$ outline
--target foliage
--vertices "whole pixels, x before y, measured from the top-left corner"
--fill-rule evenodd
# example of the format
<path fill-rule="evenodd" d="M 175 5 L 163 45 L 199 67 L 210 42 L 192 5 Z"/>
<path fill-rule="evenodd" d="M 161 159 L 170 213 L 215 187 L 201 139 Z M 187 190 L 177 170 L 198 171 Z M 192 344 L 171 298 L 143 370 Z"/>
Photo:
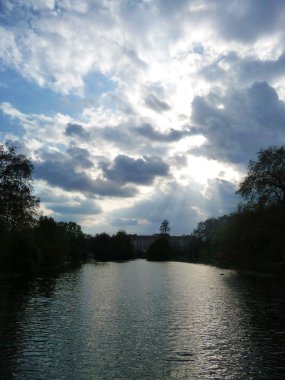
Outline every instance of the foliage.
<path fill-rule="evenodd" d="M 112 237 L 105 233 L 98 234 L 94 237 L 90 237 L 88 240 L 88 247 L 91 252 L 97 260 L 104 261 L 112 260 L 117 261 L 135 259 L 135 251 L 130 238 L 125 231 L 119 231 Z"/>
<path fill-rule="evenodd" d="M 160 226 L 160 233 L 161 235 L 165 235 L 169 234 L 170 230 L 169 222 L 166 218 L 165 220 L 163 220 Z"/>
<path fill-rule="evenodd" d="M 189 257 L 195 258 L 196 261 L 208 262 L 212 262 L 214 260 L 213 239 L 218 230 L 225 224 L 228 222 L 229 216 L 225 215 L 218 218 L 210 218 L 204 221 L 198 223 L 197 227 L 194 230 L 191 235 L 190 245 L 189 250 Z"/>
<path fill-rule="evenodd" d="M 41 216 L 34 230 L 34 235 L 37 245 L 40 249 L 42 254 L 42 261 L 45 266 L 50 266 L 62 264 L 65 260 L 74 260 L 80 258 L 85 245 L 84 236 L 79 225 L 73 222 L 56 222 L 53 218 L 45 216 Z"/>
<path fill-rule="evenodd" d="M 151 243 L 146 253 L 146 256 L 147 260 L 154 261 L 163 261 L 170 260 L 173 256 L 173 252 L 170 241 L 168 235 L 161 235 L 161 236 Z"/>
<path fill-rule="evenodd" d="M 112 237 L 111 244 L 111 255 L 113 260 L 127 260 L 132 259 L 135 257 L 135 253 L 133 245 L 132 245 L 130 237 L 127 235 L 125 231 L 118 231 L 117 234 Z"/>
<path fill-rule="evenodd" d="M 30 161 L 23 155 L 17 154 L 16 148 L 8 145 L 8 149 L 0 151 L 0 240 L 1 244 L 0 257 L 0 266 L 4 269 L 14 271 L 35 271 L 63 264 L 67 260 L 74 260 L 80 258 L 85 245 L 85 240 L 80 226 L 73 222 L 56 222 L 53 218 L 42 216 L 37 220 L 35 218 L 39 200 L 33 195 L 32 180 L 31 176 L 33 167 Z"/>
<path fill-rule="evenodd" d="M 213 241 L 213 245 L 217 254 L 216 258 L 218 262 L 254 269 L 265 269 L 271 265 L 277 263 L 282 266 L 284 262 L 285 244 L 284 228 L 285 222 L 285 212 L 283 207 L 273 205 L 266 208 L 259 208 L 255 209 L 247 208 L 239 209 L 218 232 L 214 237 Z"/>
<path fill-rule="evenodd" d="M 285 236 L 284 232 L 285 220 L 285 148 L 270 147 L 259 152 L 257 162 L 250 161 L 248 174 L 239 186 L 238 193 L 244 197 L 245 201 L 235 213 L 217 218 L 210 218 L 199 223 L 190 236 L 188 251 L 175 248 L 171 243 L 169 222 L 165 218 L 160 225 L 160 235 L 150 246 L 146 253 L 146 259 L 158 261 L 179 259 L 233 266 L 258 270 L 268 270 L 285 271 Z M 32 272 L 61 265 L 67 261 L 79 260 L 86 248 L 97 260 L 127 260 L 137 258 L 132 244 L 131 239 L 123 230 L 112 236 L 104 233 L 86 238 L 79 225 L 73 222 L 57 222 L 52 217 L 42 216 L 38 220 L 34 219 L 39 201 L 33 194 L 31 173 L 32 165 L 25 156 L 16 154 L 16 149 L 10 146 L 7 150 L 0 152 L 0 267 L 5 270 Z"/>
<path fill-rule="evenodd" d="M 285 236 L 284 232 L 285 220 L 285 148 L 270 147 L 258 152 L 258 160 L 249 162 L 247 175 L 241 183 L 237 192 L 244 198 L 245 202 L 240 205 L 235 213 L 218 218 L 210 218 L 198 224 L 191 236 L 188 258 L 192 260 L 253 269 L 258 270 L 277 270 L 281 271 L 285 269 Z"/>
<path fill-rule="evenodd" d="M 73 222 L 58 222 L 58 231 L 60 238 L 60 244 L 65 247 L 65 249 L 68 258 L 76 259 L 80 258 L 81 254 L 85 247 L 85 240 L 84 235 L 81 229 L 81 226 Z"/>
<path fill-rule="evenodd" d="M 193 231 L 192 235 L 207 245 L 208 245 L 210 241 L 214 234 L 221 225 L 225 223 L 229 216 L 225 215 L 224 216 L 217 218 L 210 218 L 202 222 L 199 222 L 197 228 Z"/>
<path fill-rule="evenodd" d="M 285 147 L 269 147 L 268 149 L 258 151 L 258 160 L 254 161 L 250 160 L 248 167 L 248 173 L 244 180 L 241 183 L 237 192 L 239 194 L 248 202 L 251 204 L 261 204 L 265 205 L 276 204 L 283 204 L 285 207 Z"/>
<path fill-rule="evenodd" d="M 31 227 L 35 216 L 39 201 L 32 193 L 32 179 L 31 175 L 33 167 L 30 161 L 25 156 L 16 153 L 16 148 L 10 145 L 7 150 L 0 151 L 0 223 L 1 229 L 10 233 Z"/>
<path fill-rule="evenodd" d="M 109 256 L 110 249 L 111 245 L 111 237 L 106 233 L 102 233 L 92 237 L 92 236 L 88 238 L 87 243 L 87 248 L 95 258 L 101 261 L 106 260 Z"/>

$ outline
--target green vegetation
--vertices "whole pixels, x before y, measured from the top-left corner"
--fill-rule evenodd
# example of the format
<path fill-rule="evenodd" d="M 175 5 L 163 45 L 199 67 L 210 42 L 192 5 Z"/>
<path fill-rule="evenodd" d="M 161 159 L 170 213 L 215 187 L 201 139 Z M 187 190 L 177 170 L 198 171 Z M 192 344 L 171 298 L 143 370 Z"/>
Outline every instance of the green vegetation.
<path fill-rule="evenodd" d="M 0 154 L 0 230 L 12 233 L 19 231 L 23 231 L 30 228 L 33 223 L 33 217 L 35 216 L 37 207 L 39 202 L 37 198 L 32 193 L 31 177 L 32 169 L 32 165 L 26 157 L 22 155 L 17 155 L 15 147 L 9 145 L 7 151 L 1 151 Z"/>
<path fill-rule="evenodd" d="M 154 261 L 166 261 L 176 257 L 173 254 L 173 250 L 168 235 L 162 235 L 156 239 L 149 247 L 146 253 L 146 256 L 147 260 Z"/>
<path fill-rule="evenodd" d="M 165 261 L 170 260 L 175 257 L 174 250 L 171 244 L 169 234 L 170 230 L 169 221 L 166 219 L 162 221 L 162 222 L 159 229 L 160 233 L 160 234 L 157 238 L 157 239 L 152 242 L 146 252 L 146 256 L 144 257 L 148 260 L 153 261 Z"/>
<path fill-rule="evenodd" d="M 162 222 L 160 228 L 161 236 L 151 244 L 147 252 L 147 260 L 183 260 L 193 262 L 207 263 L 231 267 L 244 268 L 254 270 L 281 272 L 285 272 L 285 147 L 270 147 L 265 150 L 260 150 L 257 155 L 257 161 L 250 161 L 248 167 L 248 174 L 240 184 L 237 193 L 242 196 L 243 201 L 238 207 L 236 212 L 216 218 L 211 218 L 199 223 L 190 236 L 188 246 L 183 251 L 176 252 L 170 241 L 168 233 L 169 225 L 167 220 Z"/>
<path fill-rule="evenodd" d="M 29 160 L 25 156 L 17 154 L 15 147 L 9 145 L 6 151 L 0 151 L 0 242 L 1 246 L 0 253 L 0 269 L 5 271 L 18 272 L 34 272 L 60 265 L 67 261 L 76 260 L 81 256 L 85 246 L 85 241 L 83 233 L 80 226 L 72 222 L 56 222 L 53 218 L 44 216 L 38 217 L 37 211 L 39 204 L 39 200 L 33 195 L 32 178 L 31 176 L 33 167 Z"/>
<path fill-rule="evenodd" d="M 166 219 L 164 220 L 163 220 L 160 226 L 160 234 L 163 235 L 168 235 L 170 231 L 169 221 Z"/>
<path fill-rule="evenodd" d="M 256 162 L 251 160 L 248 166 L 248 174 L 241 184 L 237 192 L 243 196 L 249 206 L 254 206 L 259 205 L 263 206 L 282 205 L 285 207 L 285 147 L 270 147 L 266 150 L 260 150 L 258 153 L 258 159 Z"/>
<path fill-rule="evenodd" d="M 0 270 L 12 272 L 35 272 L 60 266 L 67 262 L 73 262 L 85 257 L 88 249 L 88 254 L 100 260 L 127 260 L 135 258 L 136 254 L 129 237 L 123 230 L 111 237 L 105 233 L 94 237 L 88 237 L 84 235 L 79 225 L 73 222 L 57 222 L 52 217 L 44 216 L 38 216 L 37 212 L 40 201 L 33 195 L 32 176 L 33 165 L 25 156 L 17 154 L 15 146 L 8 146 L 7 150 L 0 152 L 0 241 L 1 245 L 0 254 Z"/>
<path fill-rule="evenodd" d="M 89 254 L 96 259 L 102 261 L 121 261 L 133 259 L 137 258 L 137 255 L 131 241 L 130 237 L 124 231 L 120 231 L 112 237 L 105 233 L 95 235 L 95 237 L 89 236 L 87 240 L 87 247 Z"/>
<path fill-rule="evenodd" d="M 211 218 L 198 224 L 197 228 L 192 232 L 188 259 L 204 262 L 211 262 L 217 264 L 259 270 L 284 272 L 285 266 L 285 147 L 269 147 L 268 149 L 258 152 L 258 160 L 249 162 L 247 175 L 240 185 L 237 191 L 244 199 L 235 213 L 219 218 Z"/>
<path fill-rule="evenodd" d="M 0 152 L 0 266 L 1 271 L 35 272 L 62 265 L 66 262 L 76 261 L 87 255 L 101 261 L 112 260 L 128 260 L 140 257 L 155 261 L 174 260 L 208 263 L 256 270 L 285 271 L 285 147 L 270 147 L 259 152 L 257 161 L 249 161 L 248 173 L 236 192 L 242 196 L 243 201 L 234 213 L 217 218 L 211 218 L 199 223 L 188 239 L 188 246 L 176 247 L 169 234 L 170 228 L 168 220 L 163 220 L 160 226 L 160 233 L 150 246 L 144 255 L 135 252 L 130 236 L 123 231 L 111 236 L 105 233 L 89 236 L 84 235 L 80 226 L 73 222 L 57 222 L 53 218 L 37 214 L 39 200 L 33 195 L 32 178 L 32 164 L 25 156 L 17 154 L 16 149 L 10 145 L 7 150 Z"/>

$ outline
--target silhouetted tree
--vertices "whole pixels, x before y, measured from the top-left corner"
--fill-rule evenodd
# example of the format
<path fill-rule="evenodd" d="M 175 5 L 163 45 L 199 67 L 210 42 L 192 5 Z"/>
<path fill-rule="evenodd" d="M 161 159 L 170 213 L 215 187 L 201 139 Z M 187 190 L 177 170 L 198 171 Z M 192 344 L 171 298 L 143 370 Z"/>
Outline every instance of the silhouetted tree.
<path fill-rule="evenodd" d="M 164 261 L 169 260 L 172 258 L 173 254 L 173 250 L 170 241 L 169 237 L 167 234 L 163 234 L 165 235 L 162 235 L 153 242 L 150 245 L 146 253 L 146 256 L 147 260 L 154 261 Z"/>
<path fill-rule="evenodd" d="M 111 236 L 106 233 L 102 233 L 100 234 L 96 234 L 96 236 L 89 239 L 89 249 L 96 259 L 104 261 L 109 260 L 111 247 Z"/>
<path fill-rule="evenodd" d="M 135 257 L 135 251 L 133 246 L 131 242 L 131 238 L 127 235 L 125 231 L 119 231 L 112 237 L 111 244 L 111 259 L 114 260 L 127 260 L 134 259 Z"/>
<path fill-rule="evenodd" d="M 165 220 L 163 220 L 160 226 L 160 233 L 161 235 L 165 235 L 169 234 L 170 230 L 169 222 L 166 218 Z"/>
<path fill-rule="evenodd" d="M 105 233 L 98 234 L 94 237 L 89 238 L 88 246 L 90 251 L 94 256 L 98 260 L 102 261 L 117 260 L 129 260 L 135 258 L 135 251 L 133 246 L 129 235 L 127 235 L 125 231 L 119 231 L 111 237 Z"/>
<path fill-rule="evenodd" d="M 85 244 L 84 236 L 80 226 L 73 222 L 57 222 L 51 217 L 41 216 L 34 230 L 34 238 L 40 250 L 42 264 L 47 267 L 50 266 L 61 265 L 64 261 L 69 260 L 73 261 L 81 257 Z"/>
<path fill-rule="evenodd" d="M 214 251 L 212 245 L 213 239 L 219 228 L 227 222 L 229 216 L 225 215 L 218 218 L 210 218 L 204 221 L 198 223 L 197 227 L 194 230 L 191 235 L 190 248 L 190 257 L 192 256 L 196 257 L 196 260 L 207 261 L 213 261 L 214 257 Z"/>
<path fill-rule="evenodd" d="M 199 239 L 199 240 L 207 245 L 209 244 L 210 240 L 214 233 L 217 228 L 218 223 L 216 218 L 210 218 L 206 220 L 198 223 L 197 227 L 194 230 L 192 234 L 195 237 Z"/>
<path fill-rule="evenodd" d="M 259 203 L 264 205 L 277 204 L 281 204 L 285 206 L 285 147 L 270 147 L 264 150 L 263 149 L 258 152 L 258 160 L 254 161 L 250 160 L 248 166 L 248 173 L 244 180 L 240 184 L 239 188 L 237 191 L 246 201 L 252 204 L 257 204 Z"/>
<path fill-rule="evenodd" d="M 16 153 L 16 148 L 13 146 L 8 146 L 8 149 L 0 151 L 0 221 L 1 229 L 10 233 L 16 231 L 23 230 L 31 226 L 39 203 L 39 201 L 33 194 L 31 173 L 32 174 L 33 167 L 30 161 L 23 155 Z"/>
<path fill-rule="evenodd" d="M 41 253 L 41 257 L 42 263 L 44 267 L 48 267 L 55 266 L 60 264 L 64 261 L 66 254 L 66 248 L 65 243 L 61 237 L 57 222 L 51 217 L 41 216 L 34 230 L 34 236 L 36 240 L 37 245 L 40 249 Z"/>
<path fill-rule="evenodd" d="M 84 235 L 81 229 L 81 226 L 73 222 L 58 222 L 57 225 L 58 232 L 60 243 L 60 245 L 65 247 L 66 254 L 69 258 L 73 259 L 77 259 L 81 257 L 83 250 L 85 246 L 85 242 Z"/>

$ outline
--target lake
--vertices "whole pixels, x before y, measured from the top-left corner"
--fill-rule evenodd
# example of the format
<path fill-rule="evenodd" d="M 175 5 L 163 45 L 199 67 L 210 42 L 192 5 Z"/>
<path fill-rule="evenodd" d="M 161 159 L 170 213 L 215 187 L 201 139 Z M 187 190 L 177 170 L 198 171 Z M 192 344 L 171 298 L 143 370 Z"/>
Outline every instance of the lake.
<path fill-rule="evenodd" d="M 285 283 L 277 278 L 265 276 L 248 276 L 235 271 L 197 264 L 170 262 L 159 263 L 138 260 L 122 263 L 100 263 L 90 261 L 60 273 L 2 280 L 0 284 L 0 379 L 48 379 L 77 379 L 121 379 L 136 380 L 151 379 L 283 379 L 285 375 Z"/>

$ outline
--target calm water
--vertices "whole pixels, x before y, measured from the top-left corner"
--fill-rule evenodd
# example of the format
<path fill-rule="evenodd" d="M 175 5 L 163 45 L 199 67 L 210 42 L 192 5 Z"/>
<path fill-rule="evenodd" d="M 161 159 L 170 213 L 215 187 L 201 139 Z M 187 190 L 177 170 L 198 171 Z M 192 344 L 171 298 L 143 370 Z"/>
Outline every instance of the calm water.
<path fill-rule="evenodd" d="M 223 270 L 213 267 L 183 263 L 153 263 L 140 260 L 126 263 L 102 263 L 89 262 L 77 268 L 55 275 L 0 281 L 0 379 L 77 379 L 121 379 L 136 380 L 151 379 L 285 379 L 285 291 L 283 283 L 275 279 L 246 277 L 230 270 Z"/>

